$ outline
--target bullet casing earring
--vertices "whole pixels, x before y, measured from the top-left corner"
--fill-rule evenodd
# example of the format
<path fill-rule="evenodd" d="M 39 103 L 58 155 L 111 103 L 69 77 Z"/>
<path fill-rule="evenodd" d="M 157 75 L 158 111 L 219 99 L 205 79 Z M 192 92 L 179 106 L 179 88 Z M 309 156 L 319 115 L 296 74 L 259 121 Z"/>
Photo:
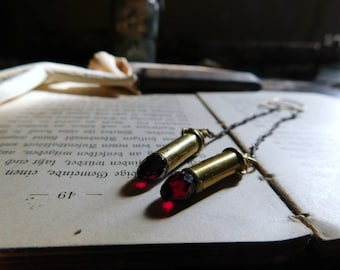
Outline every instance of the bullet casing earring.
<path fill-rule="evenodd" d="M 286 100 L 277 100 L 269 101 L 259 105 L 267 109 L 266 110 L 249 116 L 238 122 L 232 124 L 217 134 L 212 133 L 209 129 L 196 129 L 190 128 L 182 129 L 182 133 L 181 136 L 145 158 L 140 164 L 137 170 L 137 178 L 151 182 L 159 181 L 185 162 L 199 154 L 199 152 L 206 146 L 205 139 L 210 138 L 212 139 L 207 143 L 211 143 L 220 138 L 226 135 L 235 128 L 261 117 L 283 110 L 302 112 L 302 105 L 294 101 Z M 259 141 L 252 148 L 251 154 L 258 147 Z M 269 135 L 259 137 L 260 141 Z M 277 128 L 273 125 L 273 129 Z"/>
<path fill-rule="evenodd" d="M 255 159 L 251 158 L 246 155 L 242 155 L 240 152 L 233 148 L 226 148 L 223 152 L 205 160 L 189 168 L 187 168 L 173 174 L 165 181 L 160 190 L 161 196 L 164 200 L 170 200 L 175 201 L 186 200 L 194 194 L 198 193 L 204 190 L 225 178 L 229 176 L 237 173 L 242 175 L 246 173 L 249 167 L 250 167 L 256 162 Z"/>
<path fill-rule="evenodd" d="M 204 148 L 205 144 L 205 138 L 215 136 L 207 129 L 194 129 L 191 128 L 187 129 L 182 129 L 182 136 L 176 139 L 150 155 L 143 160 L 138 168 L 137 173 L 137 177 L 144 180 L 152 181 L 156 181 L 162 178 L 181 164 L 190 158 L 195 156 Z"/>

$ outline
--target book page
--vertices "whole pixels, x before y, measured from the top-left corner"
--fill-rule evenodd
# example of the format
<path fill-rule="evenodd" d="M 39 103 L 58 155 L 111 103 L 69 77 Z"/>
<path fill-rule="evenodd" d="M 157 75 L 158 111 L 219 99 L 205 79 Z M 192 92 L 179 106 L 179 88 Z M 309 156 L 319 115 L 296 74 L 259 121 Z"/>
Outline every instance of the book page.
<path fill-rule="evenodd" d="M 0 150 L 1 185 L 0 194 L 0 248 L 41 247 L 139 244 L 264 242 L 309 237 L 312 232 L 299 221 L 291 218 L 292 213 L 264 181 L 259 181 L 259 173 L 245 175 L 241 180 L 233 179 L 224 187 L 190 205 L 174 205 L 173 211 L 165 207 L 159 193 L 161 182 L 153 185 L 135 181 L 136 171 L 140 161 L 151 153 L 180 135 L 182 128 L 208 128 L 217 133 L 222 128 L 195 95 L 164 95 L 122 96 L 114 98 L 91 97 L 34 91 L 16 100 L 0 106 Z M 188 166 L 222 151 L 226 147 L 235 146 L 229 137 L 225 137 L 204 148 L 198 157 L 183 166 Z"/>
<path fill-rule="evenodd" d="M 340 157 L 340 142 L 339 138 L 340 126 L 340 100 L 334 97 L 315 93 L 308 93 L 268 91 L 262 91 L 258 93 L 246 93 L 202 94 L 203 99 L 214 108 L 214 112 L 228 124 L 259 111 L 258 104 L 274 98 L 281 98 L 294 100 L 304 104 L 305 110 L 294 120 L 282 123 L 278 129 L 260 145 L 256 155 L 260 163 L 268 173 L 273 174 L 278 188 L 287 195 L 287 204 L 296 204 L 298 218 L 303 219 L 306 224 L 312 224 L 315 233 L 319 239 L 326 240 L 340 239 L 340 213 L 339 209 L 340 201 L 340 170 L 338 164 Z M 235 130 L 235 134 L 248 148 L 254 143 L 256 139 L 272 126 L 280 117 L 288 116 L 289 112 L 282 111 L 249 123 Z"/>

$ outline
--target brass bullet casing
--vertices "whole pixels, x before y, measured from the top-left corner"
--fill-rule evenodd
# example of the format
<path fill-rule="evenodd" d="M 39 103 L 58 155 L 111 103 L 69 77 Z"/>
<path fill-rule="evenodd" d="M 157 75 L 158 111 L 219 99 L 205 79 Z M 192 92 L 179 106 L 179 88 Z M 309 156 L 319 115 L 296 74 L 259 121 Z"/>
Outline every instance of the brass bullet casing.
<path fill-rule="evenodd" d="M 215 136 L 207 129 L 194 129 L 190 128 L 188 129 L 182 129 L 182 134 L 181 136 L 150 155 L 142 161 L 137 171 L 137 176 L 142 179 L 154 181 L 162 178 L 191 157 L 196 155 L 204 148 L 205 144 L 205 138 Z"/>
<path fill-rule="evenodd" d="M 196 192 L 199 192 L 227 177 L 234 174 L 245 174 L 251 165 L 252 167 L 253 160 L 249 159 L 234 148 L 226 148 L 223 152 L 205 160 L 185 170 L 192 173 L 197 182 L 196 183 Z"/>
<path fill-rule="evenodd" d="M 206 129 L 195 129 L 189 128 L 191 129 L 182 129 L 182 136 L 176 139 L 156 152 L 166 160 L 168 165 L 167 172 L 168 173 L 177 167 L 189 158 L 195 156 L 204 148 L 205 144 L 205 137 L 211 137 L 211 133 Z"/>

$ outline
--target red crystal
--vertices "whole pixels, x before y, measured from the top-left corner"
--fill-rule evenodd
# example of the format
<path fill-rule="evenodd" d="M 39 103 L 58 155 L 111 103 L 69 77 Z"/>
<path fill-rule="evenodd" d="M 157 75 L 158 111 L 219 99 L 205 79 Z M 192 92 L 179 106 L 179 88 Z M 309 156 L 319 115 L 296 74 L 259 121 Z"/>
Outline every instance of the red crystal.
<path fill-rule="evenodd" d="M 171 213 L 175 206 L 174 202 L 170 201 L 164 201 L 162 204 L 162 208 L 165 213 L 167 214 Z"/>
<path fill-rule="evenodd" d="M 138 189 L 144 189 L 149 185 L 144 181 L 143 180 L 141 181 L 135 182 L 134 186 Z"/>
<path fill-rule="evenodd" d="M 160 179 L 165 176 L 165 174 L 167 170 L 167 164 L 166 160 L 156 153 L 151 154 L 151 155 L 144 159 L 138 168 L 137 173 L 137 177 L 141 179 L 151 181 L 155 181 Z"/>
<path fill-rule="evenodd" d="M 174 174 L 169 177 L 163 184 L 161 188 L 161 197 L 165 200 L 177 201 L 182 200 L 188 199 L 190 197 L 196 192 L 196 182 L 194 177 L 190 172 L 186 172 L 184 169 L 183 171 L 174 173 Z"/>

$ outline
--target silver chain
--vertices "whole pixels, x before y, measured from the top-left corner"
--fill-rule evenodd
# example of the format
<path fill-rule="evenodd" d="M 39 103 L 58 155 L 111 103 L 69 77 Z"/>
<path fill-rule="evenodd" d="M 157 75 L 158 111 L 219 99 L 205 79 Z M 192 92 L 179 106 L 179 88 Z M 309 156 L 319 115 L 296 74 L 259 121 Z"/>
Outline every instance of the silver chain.
<path fill-rule="evenodd" d="M 223 130 L 219 133 L 214 135 L 212 140 L 208 142 L 208 144 L 228 134 L 232 130 L 237 127 L 244 125 L 251 121 L 264 116 L 271 114 L 275 112 L 284 110 L 288 110 L 292 112 L 289 116 L 283 117 L 273 124 L 269 130 L 265 133 L 257 138 L 254 144 L 249 148 L 250 152 L 249 155 L 255 159 L 255 153 L 258 149 L 261 143 L 265 141 L 265 139 L 272 135 L 275 130 L 283 123 L 290 120 L 297 118 L 298 114 L 303 111 L 303 106 L 295 101 L 289 100 L 283 100 L 281 101 L 270 101 L 263 105 L 267 108 L 267 111 L 258 113 L 251 116 L 247 117 L 240 121 L 232 124 L 227 128 Z"/>
<path fill-rule="evenodd" d="M 265 133 L 257 138 L 256 142 L 250 147 L 250 155 L 253 157 L 255 157 L 255 153 L 258 149 L 260 144 L 265 141 L 265 139 L 272 135 L 275 130 L 283 123 L 290 120 L 296 119 L 299 113 L 301 113 L 301 111 L 299 110 L 294 110 L 291 114 L 290 116 L 284 117 L 279 120 L 273 124 L 271 128 Z"/>
<path fill-rule="evenodd" d="M 214 140 L 217 139 L 218 139 L 229 133 L 229 132 L 235 128 L 245 124 L 251 121 L 264 116 L 268 115 L 272 113 L 280 110 L 279 106 L 274 108 L 269 108 L 267 111 L 256 114 L 253 115 L 244 119 L 239 122 L 234 123 L 230 125 L 230 126 L 214 136 L 215 137 Z"/>

